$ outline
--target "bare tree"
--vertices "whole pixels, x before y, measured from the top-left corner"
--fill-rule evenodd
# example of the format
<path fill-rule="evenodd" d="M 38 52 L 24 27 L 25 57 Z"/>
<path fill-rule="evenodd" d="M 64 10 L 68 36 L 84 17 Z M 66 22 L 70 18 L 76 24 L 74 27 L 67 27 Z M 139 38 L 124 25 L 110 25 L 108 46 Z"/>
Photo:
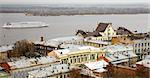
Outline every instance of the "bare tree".
<path fill-rule="evenodd" d="M 31 42 L 27 40 L 20 40 L 22 41 L 17 41 L 14 45 L 14 46 L 13 50 L 18 53 L 20 53 L 20 55 L 24 55 L 28 52 L 34 52 L 34 44 Z"/>

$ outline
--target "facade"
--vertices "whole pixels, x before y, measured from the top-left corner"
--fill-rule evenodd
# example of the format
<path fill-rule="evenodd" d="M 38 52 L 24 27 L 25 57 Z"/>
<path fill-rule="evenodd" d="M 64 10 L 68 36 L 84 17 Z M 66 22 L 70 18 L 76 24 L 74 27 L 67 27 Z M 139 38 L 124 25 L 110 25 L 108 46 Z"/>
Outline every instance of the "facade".
<path fill-rule="evenodd" d="M 50 56 L 54 56 L 58 58 L 58 60 L 59 58 L 62 64 L 77 65 L 92 61 L 96 61 L 98 57 L 103 56 L 104 56 L 106 55 L 102 52 L 101 51 L 99 48 L 97 48 L 89 46 L 82 46 L 84 47 L 80 47 L 77 49 L 78 48 L 74 49 L 69 49 L 55 50 L 49 53 L 48 55 Z"/>
<path fill-rule="evenodd" d="M 48 52 L 52 51 L 53 50 L 57 49 L 57 47 L 54 47 L 41 44 L 34 44 L 35 50 L 35 52 L 37 52 L 42 55 L 46 56 Z"/>
<path fill-rule="evenodd" d="M 107 23 L 105 30 L 98 32 L 104 37 L 108 37 L 108 40 L 110 40 L 109 37 L 111 37 L 115 35 L 116 35 L 116 33 L 112 26 L 112 23 Z M 103 26 L 104 28 L 106 23 L 100 23 L 97 28 L 96 30 L 98 30 L 96 31 L 102 30 Z"/>
<path fill-rule="evenodd" d="M 135 52 L 138 56 L 138 58 L 139 60 L 144 58 L 146 55 L 150 55 L 150 38 L 146 38 L 142 39 L 134 40 L 133 47 L 134 54 Z"/>
<path fill-rule="evenodd" d="M 45 56 L 47 55 L 47 53 L 55 49 L 57 49 L 57 47 L 49 46 L 45 45 L 46 41 L 45 42 L 42 36 L 40 41 L 38 41 L 34 42 L 35 53 L 36 52 L 37 52 Z"/>
<path fill-rule="evenodd" d="M 91 38 L 85 38 L 83 42 L 83 45 L 90 46 L 99 47 L 97 48 L 107 46 L 111 44 L 111 42 L 109 41 L 98 40 Z"/>
<path fill-rule="evenodd" d="M 146 67 L 150 69 L 150 55 L 147 55 L 143 60 L 136 63 L 136 66 L 142 66 Z"/>
<path fill-rule="evenodd" d="M 126 35 L 117 35 L 111 38 L 113 39 L 111 40 L 112 44 L 112 45 L 119 44 L 132 44 L 134 42 Z"/>

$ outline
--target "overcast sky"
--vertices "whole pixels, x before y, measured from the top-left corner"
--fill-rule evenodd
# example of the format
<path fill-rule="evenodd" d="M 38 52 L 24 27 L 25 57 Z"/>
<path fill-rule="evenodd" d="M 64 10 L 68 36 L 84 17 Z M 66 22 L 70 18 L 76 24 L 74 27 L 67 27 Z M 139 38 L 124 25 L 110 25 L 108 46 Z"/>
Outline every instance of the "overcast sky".
<path fill-rule="evenodd" d="M 150 1 L 150 0 L 0 0 L 0 4 L 34 4 L 32 3 L 41 4 L 46 4 L 44 3 L 49 4 L 56 4 L 59 3 L 57 4 L 61 3 L 59 4 L 64 3 L 79 3 L 83 4 L 94 3 L 92 4 L 99 3 L 149 3 Z"/>

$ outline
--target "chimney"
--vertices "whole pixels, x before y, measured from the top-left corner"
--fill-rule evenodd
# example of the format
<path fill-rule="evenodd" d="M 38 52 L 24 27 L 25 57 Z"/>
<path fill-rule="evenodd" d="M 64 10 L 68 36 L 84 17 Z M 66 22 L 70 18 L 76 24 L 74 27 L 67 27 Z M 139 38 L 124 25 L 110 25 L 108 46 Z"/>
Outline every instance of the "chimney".
<path fill-rule="evenodd" d="M 40 41 L 43 42 L 44 40 L 44 38 L 42 36 Z"/>

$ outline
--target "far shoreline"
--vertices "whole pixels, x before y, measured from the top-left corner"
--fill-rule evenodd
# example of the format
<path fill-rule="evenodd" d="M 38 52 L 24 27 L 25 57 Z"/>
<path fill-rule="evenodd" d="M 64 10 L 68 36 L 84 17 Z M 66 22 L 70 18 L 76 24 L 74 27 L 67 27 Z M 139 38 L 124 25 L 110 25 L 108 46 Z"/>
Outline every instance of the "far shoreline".
<path fill-rule="evenodd" d="M 94 14 L 95 13 L 91 14 L 86 13 L 84 14 L 66 14 L 52 15 L 53 14 L 45 15 L 31 15 L 33 14 L 28 15 L 24 13 L 20 12 L 5 12 L 7 13 L 3 12 L 0 12 L 0 14 L 24 14 L 26 16 L 42 16 L 40 17 L 44 16 L 42 17 L 49 16 L 84 16 L 97 15 L 137 15 L 146 14 L 150 14 L 150 13 L 104 13 L 106 14 L 102 13 L 96 14 L 98 13 Z"/>

